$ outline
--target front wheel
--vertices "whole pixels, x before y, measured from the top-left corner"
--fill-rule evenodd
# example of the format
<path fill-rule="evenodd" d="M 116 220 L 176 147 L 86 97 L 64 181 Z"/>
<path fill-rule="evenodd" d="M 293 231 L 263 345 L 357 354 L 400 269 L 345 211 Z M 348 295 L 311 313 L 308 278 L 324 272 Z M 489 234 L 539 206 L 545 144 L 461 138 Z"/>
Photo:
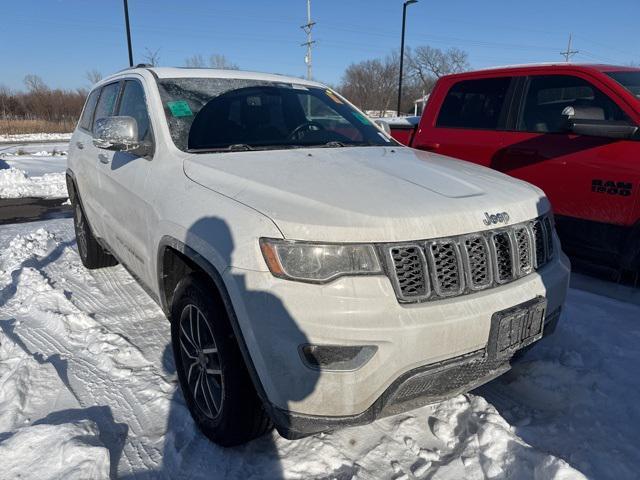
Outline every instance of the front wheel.
<path fill-rule="evenodd" d="M 179 381 L 187 406 L 199 429 L 212 441 L 223 446 L 233 446 L 247 442 L 269 431 L 273 427 L 253 386 L 224 308 L 215 302 L 209 284 L 196 276 L 190 275 L 178 283 L 173 298 L 171 315 L 172 325 L 171 332 L 173 352 Z"/>

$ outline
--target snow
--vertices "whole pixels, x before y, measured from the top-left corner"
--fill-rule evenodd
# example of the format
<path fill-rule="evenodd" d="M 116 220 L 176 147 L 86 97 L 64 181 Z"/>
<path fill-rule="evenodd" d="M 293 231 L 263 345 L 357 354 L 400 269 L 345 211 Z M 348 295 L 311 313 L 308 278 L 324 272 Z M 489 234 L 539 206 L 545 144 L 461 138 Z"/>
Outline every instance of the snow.
<path fill-rule="evenodd" d="M 640 377 L 633 371 L 640 362 L 640 307 L 579 290 L 571 290 L 566 309 L 555 334 L 542 340 L 509 373 L 479 390 L 435 405 L 380 420 L 372 424 L 290 442 L 273 433 L 239 448 L 223 449 L 209 442 L 196 430 L 179 391 L 170 348 L 169 326 L 161 311 L 121 266 L 92 271 L 84 270 L 77 255 L 72 222 L 66 218 L 42 222 L 3 226 L 0 231 L 0 456 L 3 460 L 0 478 L 14 478 L 18 471 L 28 478 L 109 478 L 144 475 L 150 478 L 219 478 L 460 479 L 501 478 L 528 479 L 635 478 L 640 459 L 637 437 L 640 426 L 638 403 Z"/>
<path fill-rule="evenodd" d="M 0 198 L 16 198 L 29 197 L 52 198 L 65 198 L 68 196 L 66 186 L 65 173 L 48 173 L 41 176 L 31 177 L 23 170 L 15 168 L 0 170 Z"/>
<path fill-rule="evenodd" d="M 43 144 L 13 145 L 0 148 L 0 198 L 40 197 L 45 198 L 66 198 L 67 194 L 65 177 L 68 143 Z"/>
<path fill-rule="evenodd" d="M 72 133 L 35 133 L 33 134 L 10 134 L 0 135 L 0 143 L 26 142 L 43 141 L 59 141 L 70 140 Z"/>

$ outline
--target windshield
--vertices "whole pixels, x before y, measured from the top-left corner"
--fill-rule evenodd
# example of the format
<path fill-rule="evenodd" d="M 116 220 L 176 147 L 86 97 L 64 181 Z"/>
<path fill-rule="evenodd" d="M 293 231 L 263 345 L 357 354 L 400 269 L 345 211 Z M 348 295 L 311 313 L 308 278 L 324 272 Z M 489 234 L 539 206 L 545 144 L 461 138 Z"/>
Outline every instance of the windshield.
<path fill-rule="evenodd" d="M 394 141 L 385 136 L 369 119 L 346 103 L 331 90 L 300 85 L 241 79 L 199 78 L 159 79 L 158 83 L 166 117 L 173 141 L 179 149 L 190 152 L 280 149 L 319 146 L 327 147 L 396 145 Z"/>
<path fill-rule="evenodd" d="M 615 80 L 632 93 L 635 97 L 640 98 L 640 71 L 617 71 L 613 72 L 606 72 L 606 74 Z"/>

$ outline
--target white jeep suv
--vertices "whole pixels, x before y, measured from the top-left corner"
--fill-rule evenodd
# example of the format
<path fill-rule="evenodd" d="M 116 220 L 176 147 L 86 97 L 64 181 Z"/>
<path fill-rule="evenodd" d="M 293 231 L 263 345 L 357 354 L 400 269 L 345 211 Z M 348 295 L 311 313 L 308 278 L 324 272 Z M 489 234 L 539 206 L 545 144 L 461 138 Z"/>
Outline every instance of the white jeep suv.
<path fill-rule="evenodd" d="M 210 439 L 222 445 L 238 445 L 275 427 L 289 439 L 346 426 L 359 424 L 465 392 L 507 371 L 514 354 L 553 329 L 566 295 L 570 267 L 556 237 L 549 203 L 541 189 L 474 164 L 400 146 L 339 94 L 321 84 L 296 78 L 236 71 L 136 67 L 103 79 L 91 92 L 70 145 L 67 180 L 74 211 L 78 250 L 87 269 L 122 263 L 161 306 L 171 322 L 173 352 L 183 396 L 197 424 Z"/>

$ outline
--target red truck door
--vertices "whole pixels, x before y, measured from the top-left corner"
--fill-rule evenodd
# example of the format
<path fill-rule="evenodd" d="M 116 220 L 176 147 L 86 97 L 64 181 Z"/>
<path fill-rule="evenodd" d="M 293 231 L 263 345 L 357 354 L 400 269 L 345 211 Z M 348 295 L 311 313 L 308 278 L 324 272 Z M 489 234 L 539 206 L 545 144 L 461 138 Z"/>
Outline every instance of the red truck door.
<path fill-rule="evenodd" d="M 431 151 L 489 166 L 496 154 L 503 146 L 503 128 L 505 124 L 512 92 L 512 76 L 493 78 L 482 78 L 467 80 L 444 79 L 440 80 L 428 103 L 412 145 L 414 148 Z"/>
<path fill-rule="evenodd" d="M 584 113 L 594 120 L 629 121 L 629 117 L 612 97 L 604 91 L 605 85 L 596 85 L 594 80 L 579 72 L 572 74 L 548 74 L 531 76 L 524 83 L 521 103 L 514 117 L 513 130 L 505 132 L 502 140 L 504 146 L 495 156 L 490 166 L 504 172 L 532 183 L 543 189 L 553 204 L 556 214 L 583 220 L 620 225 L 629 225 L 635 221 L 634 210 L 640 173 L 640 142 L 571 134 L 566 131 L 566 117 L 563 112 L 567 106 Z"/>

